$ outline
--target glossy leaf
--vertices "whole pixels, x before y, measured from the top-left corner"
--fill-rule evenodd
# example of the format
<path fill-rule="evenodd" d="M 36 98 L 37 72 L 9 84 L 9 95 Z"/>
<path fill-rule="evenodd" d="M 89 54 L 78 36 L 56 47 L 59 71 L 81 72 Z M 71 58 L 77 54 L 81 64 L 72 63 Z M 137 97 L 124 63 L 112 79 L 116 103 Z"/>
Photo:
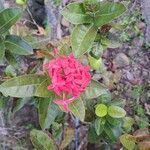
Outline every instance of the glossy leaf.
<path fill-rule="evenodd" d="M 95 19 L 94 24 L 99 27 L 103 25 L 108 23 L 114 19 L 119 16 L 126 11 L 126 8 L 123 4 L 119 3 L 114 3 L 106 2 L 108 3 L 101 4 L 101 7 L 99 11 L 96 15 L 94 19 L 94 21 Z"/>
<path fill-rule="evenodd" d="M 8 8 L 6 9 L 5 9 L 1 11 L 0 12 L 0 19 L 1 17 L 0 22 L 0 34 L 2 34 L 9 30 L 10 27 L 15 24 L 20 17 L 21 17 L 22 11 L 21 9 L 17 8 Z"/>
<path fill-rule="evenodd" d="M 119 126 L 123 124 L 122 118 L 113 118 L 108 115 L 107 115 L 106 119 L 108 123 L 109 122 L 110 125 L 115 126 Z"/>
<path fill-rule="evenodd" d="M 34 96 L 35 91 L 38 85 L 45 80 L 45 76 L 33 75 L 22 75 L 24 76 L 19 76 L 8 80 L 1 84 L 0 87 L 0 92 L 2 92 L 5 96 L 18 97 L 29 97 Z"/>
<path fill-rule="evenodd" d="M 62 10 L 62 14 L 66 20 L 67 20 L 73 24 L 79 24 L 88 23 L 92 23 L 92 21 L 93 21 L 91 17 L 85 13 L 84 7 L 83 3 L 72 3 L 68 5 Z"/>
<path fill-rule="evenodd" d="M 108 94 L 101 94 L 103 95 L 99 96 L 98 101 L 100 103 L 106 104 L 111 102 L 111 93 L 109 92 L 106 93 Z"/>
<path fill-rule="evenodd" d="M 50 83 L 49 79 L 47 79 L 43 81 L 37 88 L 35 94 L 35 96 L 40 97 L 50 97 L 54 96 L 54 93 L 51 91 L 47 89 L 47 88 Z"/>
<path fill-rule="evenodd" d="M 55 120 L 55 119 L 57 116 L 59 112 L 59 107 L 51 101 L 55 100 L 54 99 L 54 95 L 50 95 L 52 96 L 50 98 L 42 99 L 39 100 L 39 105 L 38 109 L 39 115 L 39 121 L 40 125 L 43 130 L 46 129 L 48 129 L 50 126 Z"/>
<path fill-rule="evenodd" d="M 135 148 L 135 142 L 136 142 L 133 136 L 129 134 L 124 134 L 120 137 L 120 141 L 124 147 L 128 150 L 134 150 Z"/>
<path fill-rule="evenodd" d="M 99 135 L 103 132 L 104 128 L 104 127 L 106 120 L 102 118 L 97 118 L 94 123 L 95 130 L 97 134 L 98 135 Z"/>
<path fill-rule="evenodd" d="M 72 48 L 74 55 L 78 58 L 80 57 L 88 51 L 91 47 L 95 39 L 97 32 L 97 28 L 96 28 L 92 25 L 77 25 L 74 29 L 71 36 L 71 40 Z"/>
<path fill-rule="evenodd" d="M 84 0 L 84 7 L 86 11 L 86 13 L 88 13 L 92 15 L 94 15 L 94 13 L 98 11 L 100 8 L 100 4 L 99 0 Z"/>
<path fill-rule="evenodd" d="M 97 59 L 91 56 L 89 56 L 89 60 L 90 66 L 93 70 L 99 70 L 100 68 L 101 66 L 102 68 L 102 59 L 101 58 Z"/>
<path fill-rule="evenodd" d="M 36 149 L 37 150 L 57 150 L 57 148 L 54 142 L 47 134 L 42 131 L 33 129 L 30 133 L 30 140 L 31 138 L 32 143 Z"/>
<path fill-rule="evenodd" d="M 25 41 L 18 36 L 14 35 L 7 35 L 5 41 L 5 45 L 6 49 L 10 50 L 11 52 L 19 55 L 29 55 L 33 54 L 33 50 L 31 46 Z"/>
<path fill-rule="evenodd" d="M 98 117 L 103 117 L 107 115 L 107 106 L 103 104 L 99 104 L 96 106 L 95 113 Z"/>
<path fill-rule="evenodd" d="M 85 99 L 91 99 L 96 98 L 103 94 L 107 94 L 108 90 L 100 83 L 94 80 L 92 80 L 89 86 L 88 86 L 86 90 L 82 95 Z"/>
<path fill-rule="evenodd" d="M 107 135 L 111 141 L 116 141 L 120 135 L 121 135 L 122 131 L 120 127 L 121 126 L 115 126 L 115 127 L 110 125 L 109 123 L 106 123 L 104 127 L 104 130 Z"/>
<path fill-rule="evenodd" d="M 5 47 L 4 42 L 0 37 L 0 64 L 2 62 L 5 55 Z"/>
<path fill-rule="evenodd" d="M 78 99 L 73 102 L 69 105 L 69 108 L 75 117 L 79 118 L 81 121 L 84 121 L 85 115 L 85 107 L 83 102 L 81 98 L 79 97 Z"/>
<path fill-rule="evenodd" d="M 15 113 L 20 110 L 23 106 L 29 102 L 30 98 L 24 98 L 22 99 L 17 99 L 15 103 L 15 106 L 13 106 L 12 112 Z"/>
<path fill-rule="evenodd" d="M 14 55 L 14 53 L 13 55 L 10 51 L 6 50 L 5 55 L 5 57 L 8 63 L 12 65 L 13 67 L 18 68 L 19 67 L 16 59 Z"/>
<path fill-rule="evenodd" d="M 124 121 L 123 127 L 128 131 L 132 130 L 131 129 L 131 128 L 135 122 L 133 118 L 129 117 L 125 117 L 123 121 Z"/>
<path fill-rule="evenodd" d="M 114 105 L 120 107 L 125 107 L 126 103 L 125 99 L 120 99 L 122 100 L 115 100 L 111 101 L 110 105 Z"/>
<path fill-rule="evenodd" d="M 99 137 L 95 131 L 95 130 L 94 126 L 91 125 L 88 131 L 88 141 L 91 143 L 97 143 L 97 141 L 99 138 Z"/>
<path fill-rule="evenodd" d="M 16 0 L 16 3 L 19 5 L 25 5 L 27 2 L 27 0 Z"/>
<path fill-rule="evenodd" d="M 126 113 L 126 112 L 123 108 L 116 106 L 112 106 L 114 105 L 108 107 L 108 112 L 109 116 L 113 117 L 114 118 L 121 118 L 125 117 Z"/>
<path fill-rule="evenodd" d="M 17 74 L 15 69 L 12 65 L 8 65 L 5 70 L 5 74 L 9 77 L 16 77 Z"/>

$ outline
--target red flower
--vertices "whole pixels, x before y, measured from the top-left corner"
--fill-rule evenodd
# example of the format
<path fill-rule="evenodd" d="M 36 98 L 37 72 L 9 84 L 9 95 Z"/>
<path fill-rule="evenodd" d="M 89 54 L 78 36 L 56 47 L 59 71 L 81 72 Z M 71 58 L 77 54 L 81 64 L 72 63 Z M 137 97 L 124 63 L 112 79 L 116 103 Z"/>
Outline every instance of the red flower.
<path fill-rule="evenodd" d="M 48 90 L 53 90 L 57 95 L 62 96 L 63 94 L 64 93 L 67 98 L 67 96 L 69 97 L 74 97 L 73 99 L 71 98 L 71 100 L 69 99 L 57 100 L 53 101 L 59 105 L 63 105 L 64 106 L 64 110 L 68 111 L 68 104 L 69 104 L 74 100 L 75 100 L 74 98 L 76 98 L 82 93 L 80 92 L 84 92 L 86 88 L 89 84 L 91 80 L 91 76 L 89 72 L 90 68 L 87 66 L 83 66 L 80 62 L 80 61 L 74 58 L 73 54 L 68 55 L 70 56 L 65 56 L 59 57 L 50 61 L 49 63 L 45 64 L 44 63 L 44 68 L 47 70 L 52 82 L 51 85 L 48 86 Z M 61 100 L 62 102 L 62 103 L 60 102 Z"/>

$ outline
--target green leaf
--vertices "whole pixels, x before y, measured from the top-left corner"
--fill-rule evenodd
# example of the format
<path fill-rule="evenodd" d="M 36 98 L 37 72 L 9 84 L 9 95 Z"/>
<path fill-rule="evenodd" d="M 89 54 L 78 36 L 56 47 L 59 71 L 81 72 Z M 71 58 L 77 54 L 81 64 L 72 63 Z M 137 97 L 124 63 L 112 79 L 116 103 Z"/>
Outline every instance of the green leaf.
<path fill-rule="evenodd" d="M 111 102 L 111 93 L 109 92 L 106 93 L 108 94 L 103 94 L 100 96 L 98 98 L 97 102 L 100 103 L 107 104 Z"/>
<path fill-rule="evenodd" d="M 95 114 L 99 117 L 103 117 L 107 115 L 107 106 L 103 104 L 98 104 L 97 106 L 96 104 Z"/>
<path fill-rule="evenodd" d="M 94 21 L 95 19 L 94 24 L 99 27 L 110 22 L 111 21 L 122 14 L 126 11 L 126 7 L 122 4 L 120 3 L 116 3 L 106 2 L 108 3 L 101 4 L 101 7 L 99 11 L 96 15 L 94 19 Z"/>
<path fill-rule="evenodd" d="M 129 134 L 124 134 L 120 137 L 120 141 L 124 147 L 128 150 L 134 150 L 136 145 L 135 144 L 136 141 L 135 140 L 133 136 Z"/>
<path fill-rule="evenodd" d="M 15 68 L 18 68 L 19 67 L 16 59 L 14 55 L 15 54 L 13 54 L 7 50 L 6 49 L 5 55 L 5 59 L 6 57 L 7 62 Z"/>
<path fill-rule="evenodd" d="M 97 32 L 97 28 L 92 25 L 77 25 L 74 29 L 71 35 L 71 40 L 72 48 L 73 52 L 77 58 L 81 57 L 84 54 L 90 49 L 95 39 Z"/>
<path fill-rule="evenodd" d="M 115 105 L 116 106 L 123 107 L 127 104 L 126 103 L 125 99 L 121 99 L 119 100 L 115 100 L 111 101 L 110 105 Z"/>
<path fill-rule="evenodd" d="M 82 95 L 85 99 L 91 99 L 96 98 L 103 94 L 107 94 L 108 90 L 100 83 L 94 80 L 92 80 L 89 86 L 88 86 L 86 90 Z"/>
<path fill-rule="evenodd" d="M 94 70 L 99 70 L 102 66 L 102 59 L 101 58 L 97 59 L 89 55 L 89 59 L 90 67 Z"/>
<path fill-rule="evenodd" d="M 62 10 L 62 14 L 66 20 L 67 20 L 73 24 L 79 24 L 88 23 L 92 23 L 93 21 L 93 20 L 90 16 L 85 13 L 84 7 L 83 3 L 72 3 L 68 5 Z"/>
<path fill-rule="evenodd" d="M 14 35 L 7 35 L 5 41 L 5 45 L 6 49 L 10 50 L 11 52 L 19 55 L 29 55 L 33 54 L 33 50 L 31 46 L 25 41 L 18 36 Z"/>
<path fill-rule="evenodd" d="M 126 112 L 123 108 L 116 106 L 112 106 L 114 105 L 108 107 L 108 112 L 109 116 L 113 117 L 114 118 L 121 118 L 125 117 L 126 113 Z"/>
<path fill-rule="evenodd" d="M 8 80 L 1 84 L 0 87 L 0 92 L 2 92 L 5 96 L 18 97 L 29 97 L 34 96 L 35 91 L 38 85 L 45 80 L 46 77 L 45 76 L 35 75 L 24 75 L 22 76 L 16 77 Z"/>
<path fill-rule="evenodd" d="M 23 106 L 29 102 L 30 98 L 24 98 L 22 99 L 17 99 L 14 107 L 13 108 L 12 113 L 13 111 L 13 114 L 20 110 Z"/>
<path fill-rule="evenodd" d="M 5 9 L 1 11 L 0 12 L 0 19 L 1 17 L 0 22 L 0 34 L 2 34 L 9 30 L 10 27 L 15 24 L 20 17 L 21 17 L 22 11 L 21 9 L 17 8 L 8 8 L 6 9 Z"/>
<path fill-rule="evenodd" d="M 99 0 L 84 0 L 84 7 L 86 11 L 86 13 L 88 13 L 90 15 L 94 16 L 94 13 L 98 11 L 100 8 L 100 4 Z"/>
<path fill-rule="evenodd" d="M 121 134 L 122 132 L 121 128 L 118 126 L 115 127 L 110 125 L 109 123 L 106 123 L 104 127 L 104 130 L 107 135 L 110 139 L 110 140 L 115 141 L 116 141 Z"/>
<path fill-rule="evenodd" d="M 122 118 L 113 118 L 108 115 L 106 118 L 107 122 L 109 122 L 110 125 L 115 126 L 119 126 L 123 124 Z"/>
<path fill-rule="evenodd" d="M 55 119 L 57 116 L 59 112 L 60 111 L 58 106 L 52 102 L 54 100 L 55 96 L 53 95 L 50 96 L 52 97 L 45 99 L 43 99 L 43 98 L 39 100 L 39 105 L 38 109 L 39 115 L 39 123 L 42 129 L 45 130 L 43 129 L 48 129 L 50 126 L 55 120 Z"/>
<path fill-rule="evenodd" d="M 3 62 L 3 59 L 5 55 L 5 47 L 4 42 L 0 37 L 0 63 Z"/>
<path fill-rule="evenodd" d="M 54 93 L 51 91 L 47 89 L 48 85 L 50 85 L 50 83 L 49 79 L 47 79 L 43 81 L 37 88 L 35 94 L 35 96 L 40 97 L 50 97 L 54 96 Z"/>
<path fill-rule="evenodd" d="M 16 3 L 19 5 L 25 5 L 27 2 L 27 0 L 16 0 Z"/>
<path fill-rule="evenodd" d="M 31 138 L 32 143 L 36 149 L 37 150 L 57 150 L 57 148 L 54 142 L 47 134 L 42 131 L 33 129 L 30 133 L 30 140 Z"/>
<path fill-rule="evenodd" d="M 100 138 L 95 131 L 95 129 L 93 125 L 90 125 L 88 132 L 87 130 L 88 134 L 88 142 L 93 143 L 98 143 L 100 141 L 97 139 L 101 139 Z"/>
<path fill-rule="evenodd" d="M 102 118 L 97 118 L 94 123 L 95 130 L 97 134 L 98 135 L 99 135 L 103 132 L 104 128 L 104 127 L 106 120 Z"/>
<path fill-rule="evenodd" d="M 5 74 L 10 77 L 16 77 L 17 74 L 15 69 L 12 65 L 8 65 L 5 70 Z"/>
<path fill-rule="evenodd" d="M 84 121 L 85 115 L 85 107 L 83 102 L 80 96 L 78 99 L 73 102 L 69 105 L 69 108 L 75 117 L 79 118 L 81 121 Z"/>
<path fill-rule="evenodd" d="M 128 131 L 130 131 L 132 126 L 135 122 L 133 118 L 129 117 L 125 117 L 123 120 L 124 122 L 123 126 L 125 130 L 126 129 Z"/>

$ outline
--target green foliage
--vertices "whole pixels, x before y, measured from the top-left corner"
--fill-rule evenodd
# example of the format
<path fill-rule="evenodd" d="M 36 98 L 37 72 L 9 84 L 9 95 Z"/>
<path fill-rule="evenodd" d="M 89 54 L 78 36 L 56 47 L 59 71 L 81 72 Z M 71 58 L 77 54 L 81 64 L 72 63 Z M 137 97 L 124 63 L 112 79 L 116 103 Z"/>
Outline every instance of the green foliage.
<path fill-rule="evenodd" d="M 57 105 L 56 105 L 52 102 L 54 98 L 54 95 L 50 95 L 52 96 L 46 99 L 39 99 L 39 105 L 38 109 L 39 119 L 39 123 L 41 127 L 44 131 L 44 129 L 49 129 L 51 124 L 55 121 L 55 119 L 59 113 L 60 110 L 59 109 Z"/>
<path fill-rule="evenodd" d="M 103 104 L 98 104 L 97 106 L 96 104 L 95 114 L 99 117 L 103 117 L 107 115 L 107 106 Z"/>
<path fill-rule="evenodd" d="M 93 80 L 84 92 L 74 101 L 69 106 L 70 112 L 68 114 L 61 112 L 58 106 L 52 102 L 57 98 L 55 94 L 47 89 L 51 82 L 46 75 L 34 75 L 30 74 L 8 79 L 0 85 L 0 91 L 3 95 L 7 96 L 23 98 L 24 101 L 18 101 L 21 99 L 18 99 L 13 111 L 16 112 L 26 104 L 29 100 L 27 97 L 32 97 L 36 96 L 38 101 L 37 105 L 39 118 L 39 124 L 41 127 L 42 131 L 38 130 L 32 130 L 30 136 L 35 149 L 40 150 L 50 150 L 63 149 L 68 146 L 74 137 L 74 129 L 66 127 L 70 122 L 70 113 L 84 123 L 86 113 L 88 112 L 92 117 L 89 123 L 90 127 L 88 134 L 90 135 L 89 140 L 96 144 L 101 140 L 105 143 L 111 143 L 117 141 L 117 139 L 123 132 L 122 128 L 127 129 L 133 125 L 132 118 L 125 118 L 126 113 L 122 104 L 111 101 L 111 97 L 110 93 L 106 87 L 97 81 Z M 97 0 L 84 0 L 83 2 L 77 3 L 72 3 L 66 6 L 62 11 L 62 15 L 70 22 L 76 25 L 69 39 L 65 44 L 54 46 L 60 48 L 60 55 L 67 55 L 72 52 L 73 52 L 76 58 L 82 58 L 84 54 L 89 64 L 93 70 L 98 70 L 103 69 L 103 65 L 102 55 L 105 49 L 109 47 L 112 43 L 108 36 L 109 30 L 105 32 L 105 27 L 110 26 L 110 30 L 112 27 L 110 22 L 126 11 L 125 6 L 121 3 L 112 3 L 108 2 L 104 3 Z M 21 38 L 15 35 L 7 35 L 8 31 L 16 22 L 20 17 L 22 13 L 20 9 L 15 9 L 11 8 L 9 9 L 5 9 L 0 12 L 0 16 L 2 19 L 0 22 L 0 33 L 3 34 L 0 38 L 0 60 L 4 60 L 4 57 L 12 65 L 6 68 L 6 75 L 12 77 L 16 76 L 15 68 L 17 68 L 16 55 L 29 55 L 33 54 L 32 47 L 25 41 Z M 45 57 L 48 61 L 54 58 L 51 52 L 43 50 L 41 53 L 42 57 Z M 24 5 L 27 0 L 16 0 L 16 4 Z M 68 122 L 64 125 L 64 114 L 66 119 L 69 116 Z M 54 140 L 58 141 L 59 145 L 57 148 Z M 63 99 L 63 97 L 59 97 L 59 99 Z M 95 105 L 95 111 L 93 110 Z"/>
<path fill-rule="evenodd" d="M 123 127 L 127 132 L 132 130 L 131 129 L 131 128 L 135 122 L 133 118 L 129 117 L 125 117 L 123 120 L 124 122 Z"/>
<path fill-rule="evenodd" d="M 94 123 L 94 125 L 96 133 L 98 136 L 103 132 L 106 120 L 103 118 L 97 118 Z"/>
<path fill-rule="evenodd" d="M 17 62 L 15 58 L 14 54 L 23 55 L 29 55 L 33 54 L 33 50 L 31 46 L 28 43 L 18 36 L 14 35 L 9 35 L 9 30 L 18 20 L 21 16 L 22 14 L 22 10 L 19 8 L 9 8 L 5 9 L 2 9 L 0 12 L 0 19 L 1 17 L 0 24 L 0 35 L 1 33 L 0 40 L 0 63 L 3 63 L 6 57 L 7 62 L 11 65 L 15 67 L 17 67 Z"/>
<path fill-rule="evenodd" d="M 133 136 L 132 136 L 128 134 L 125 134 L 120 137 L 120 141 L 124 147 L 128 150 L 134 150 L 135 148 L 135 142 L 136 142 Z"/>
<path fill-rule="evenodd" d="M 15 104 L 12 110 L 13 115 L 14 114 L 18 111 L 26 104 L 30 101 L 30 98 L 23 98 L 21 99 L 17 99 Z"/>
<path fill-rule="evenodd" d="M 74 29 L 71 35 L 71 39 L 72 47 L 74 53 L 77 58 L 82 56 L 84 54 L 90 50 L 95 39 L 97 33 L 97 29 L 108 23 L 114 19 L 119 16 L 126 11 L 126 9 L 124 5 L 120 3 L 109 3 L 111 2 L 103 3 L 99 3 L 98 1 L 94 0 L 90 1 L 86 0 L 82 3 L 72 3 L 68 5 L 63 9 L 62 14 L 67 20 L 73 24 L 77 25 Z"/>
<path fill-rule="evenodd" d="M 10 77 L 16 77 L 17 74 L 15 69 L 12 65 L 8 65 L 5 70 L 5 74 Z"/>
<path fill-rule="evenodd" d="M 35 95 L 35 92 L 38 85 L 45 80 L 45 76 L 33 75 L 25 75 L 17 77 L 16 77 L 8 80 L 1 84 L 0 87 L 0 92 L 2 92 L 5 96 L 18 97 L 30 97 Z"/>
<path fill-rule="evenodd" d="M 140 9 L 139 8 L 135 8 L 131 14 L 131 15 L 126 16 L 122 19 L 124 20 L 121 20 L 121 24 L 122 28 L 120 37 L 121 41 L 126 42 L 131 42 L 129 41 L 135 37 L 145 38 L 144 37 L 143 33 L 139 28 L 139 22 L 140 24 L 142 19 L 143 20 Z"/>
<path fill-rule="evenodd" d="M 101 58 L 97 59 L 89 55 L 89 59 L 90 67 L 94 70 L 98 70 L 103 67 L 102 63 L 102 59 Z"/>
<path fill-rule="evenodd" d="M 68 5 L 63 9 L 62 14 L 64 17 L 65 18 L 70 22 L 73 24 L 81 24 L 88 23 L 92 23 L 93 21 L 92 17 L 91 17 L 87 14 L 86 14 L 83 3 L 72 3 Z"/>
<path fill-rule="evenodd" d="M 47 89 L 48 85 L 50 85 L 50 82 L 48 78 L 47 78 L 41 83 L 40 84 L 37 88 L 35 92 L 35 96 L 40 97 L 46 98 L 47 97 L 52 97 L 53 96 L 54 98 L 54 93 L 50 91 Z"/>
<path fill-rule="evenodd" d="M 82 95 L 84 99 L 93 99 L 98 97 L 103 94 L 107 94 L 108 90 L 100 83 L 94 80 L 92 80 L 90 84 L 87 88 L 86 90 Z"/>
<path fill-rule="evenodd" d="M 18 36 L 14 35 L 7 35 L 4 42 L 5 46 L 6 49 L 9 50 L 10 50 L 10 52 L 15 54 L 22 55 L 29 55 L 33 54 L 33 51 L 31 46 L 25 41 Z"/>
<path fill-rule="evenodd" d="M 122 108 L 116 105 L 111 105 L 111 97 L 109 93 L 101 95 L 98 99 L 98 102 L 95 107 L 95 113 L 97 117 L 94 122 L 94 126 L 96 134 L 99 136 L 99 135 L 107 141 L 107 139 L 108 139 L 113 142 L 117 140 L 117 139 L 123 132 L 122 128 L 126 126 L 130 126 L 130 129 L 133 124 L 131 125 L 130 123 L 130 125 L 126 123 L 123 124 L 124 118 L 126 114 L 125 110 Z"/>
<path fill-rule="evenodd" d="M 63 9 L 62 14 L 67 20 L 73 24 L 78 24 L 93 23 L 94 21 L 94 25 L 99 27 L 110 22 L 110 21 L 119 16 L 126 11 L 126 9 L 124 5 L 120 3 L 105 3 L 100 4 L 100 7 L 99 7 L 97 2 L 85 1 L 85 3 L 73 3 L 68 5 L 68 6 Z M 91 9 L 90 5 L 91 6 L 93 5 L 97 6 Z M 94 8 L 94 13 L 93 11 Z M 90 13 L 88 12 L 91 11 Z"/>
<path fill-rule="evenodd" d="M 16 0 L 16 3 L 20 5 L 25 5 L 27 2 L 27 0 Z"/>
<path fill-rule="evenodd" d="M 5 57 L 6 61 L 10 64 L 15 68 L 18 68 L 18 64 L 16 58 L 16 56 L 12 53 L 9 51 L 5 51 Z"/>
<path fill-rule="evenodd" d="M 82 99 L 81 98 L 80 96 L 78 99 L 73 102 L 69 105 L 69 108 L 75 117 L 79 118 L 81 121 L 84 121 L 85 115 L 85 107 Z"/>
<path fill-rule="evenodd" d="M 126 113 L 126 111 L 120 107 L 116 106 L 112 106 L 114 105 L 108 107 L 108 113 L 111 117 L 116 118 L 121 118 L 125 117 Z"/>
<path fill-rule="evenodd" d="M 89 47 L 90 49 L 93 43 L 97 33 L 97 29 L 92 25 L 77 25 L 74 29 L 71 36 L 72 50 L 77 58 L 81 57 L 84 54 L 89 50 Z"/>
<path fill-rule="evenodd" d="M 32 143 L 37 150 L 57 150 L 57 148 L 54 142 L 47 134 L 42 131 L 36 130 L 35 129 L 31 131 L 30 136 Z"/>
<path fill-rule="evenodd" d="M 1 17 L 0 24 L 0 34 L 6 33 L 10 28 L 13 24 L 14 25 L 21 16 L 22 12 L 21 9 L 17 8 L 9 8 L 5 9 L 4 8 L 1 12 L 0 10 L 0 19 Z"/>
<path fill-rule="evenodd" d="M 2 38 L 0 38 L 0 62 L 4 62 L 3 61 L 5 54 L 5 49 L 4 40 L 3 42 Z"/>
<path fill-rule="evenodd" d="M 122 134 L 122 130 L 121 130 L 120 126 L 113 126 L 108 123 L 106 123 L 104 129 L 104 131 L 108 137 L 111 141 L 116 141 L 121 134 Z"/>
<path fill-rule="evenodd" d="M 101 26 L 108 23 L 114 19 L 119 16 L 126 11 L 126 9 L 124 5 L 120 3 L 108 3 L 110 2 L 102 4 L 101 5 L 99 12 L 96 13 L 94 20 L 94 24 L 99 27 L 100 26 Z"/>

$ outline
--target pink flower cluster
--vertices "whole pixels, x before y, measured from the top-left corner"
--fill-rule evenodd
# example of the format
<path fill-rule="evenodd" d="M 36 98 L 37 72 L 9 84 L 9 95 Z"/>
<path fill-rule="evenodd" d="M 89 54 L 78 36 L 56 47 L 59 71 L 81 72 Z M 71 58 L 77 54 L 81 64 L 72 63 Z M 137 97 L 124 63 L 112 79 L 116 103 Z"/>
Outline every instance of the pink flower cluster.
<path fill-rule="evenodd" d="M 91 80 L 91 76 L 89 72 L 90 68 L 87 66 L 83 66 L 78 60 L 74 58 L 73 54 L 68 55 L 70 56 L 61 56 L 54 59 L 49 62 L 50 63 L 44 64 L 44 69 L 46 69 L 47 70 L 52 82 L 48 87 L 48 90 L 52 90 L 59 96 L 65 95 L 62 100 L 55 100 L 54 102 L 59 105 L 61 105 L 63 106 L 65 111 L 69 111 L 68 105 L 76 99 L 81 93 L 82 92 L 84 92 L 86 88 L 89 84 Z M 67 97 L 72 97 L 68 99 L 67 98 Z"/>

